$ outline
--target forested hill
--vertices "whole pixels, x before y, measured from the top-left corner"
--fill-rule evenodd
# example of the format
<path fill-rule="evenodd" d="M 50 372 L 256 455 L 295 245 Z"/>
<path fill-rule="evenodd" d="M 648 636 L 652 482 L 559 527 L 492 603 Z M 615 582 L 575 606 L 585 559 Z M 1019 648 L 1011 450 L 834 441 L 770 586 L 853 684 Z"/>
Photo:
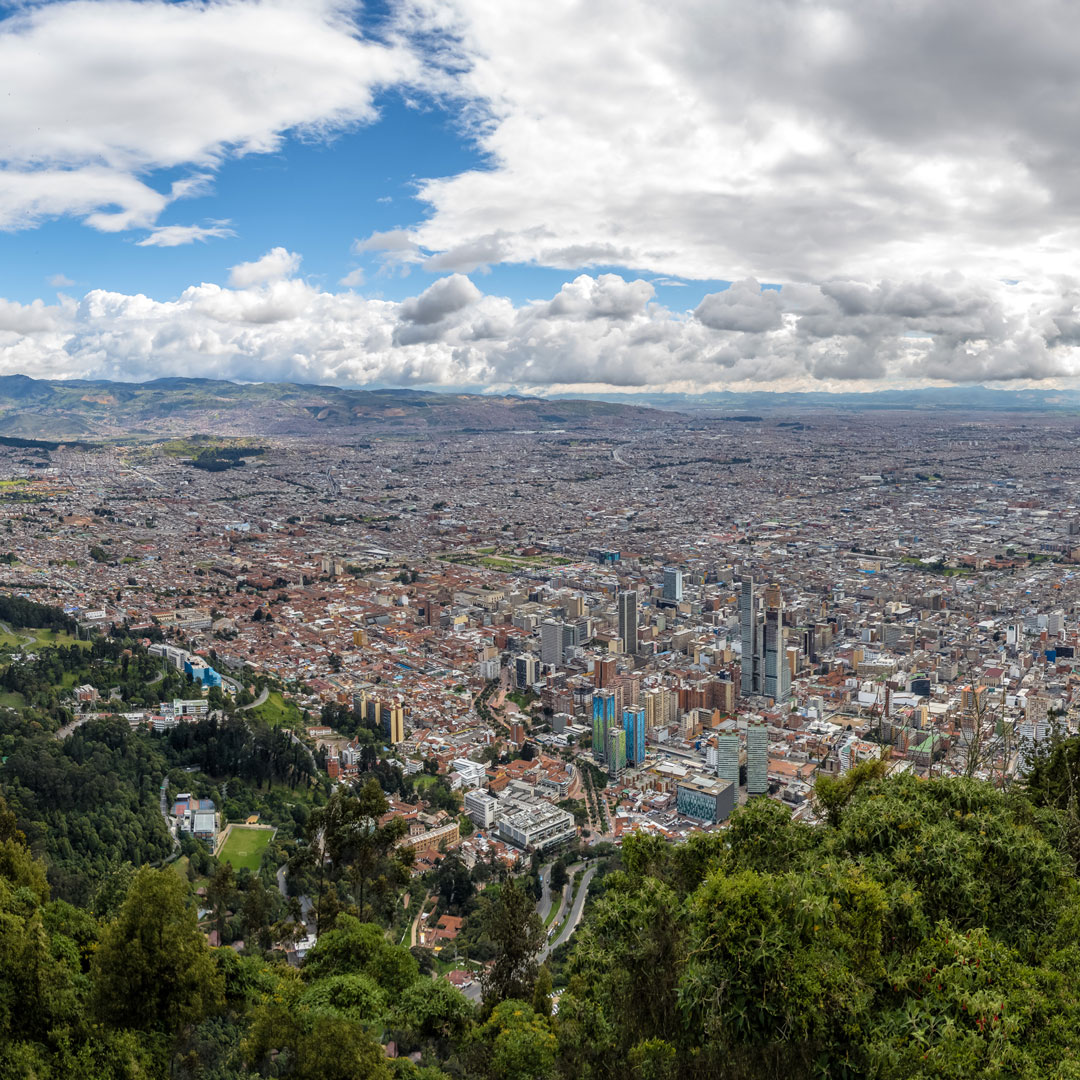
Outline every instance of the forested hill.
<path fill-rule="evenodd" d="M 338 910 L 328 915 L 318 944 L 298 970 L 260 949 L 211 948 L 196 923 L 195 903 L 181 877 L 170 870 L 141 870 L 95 914 L 50 898 L 43 865 L 27 850 L 13 815 L 0 808 L 0 1069 L 4 1078 L 292 1077 L 310 1080 L 470 1077 L 480 1080 L 693 1080 L 1011 1078 L 1058 1080 L 1080 1077 L 1080 1001 L 1073 985 L 1080 966 L 1080 886 L 1076 877 L 1078 743 L 1060 745 L 1023 791 L 1001 793 L 978 781 L 882 777 L 868 764 L 817 792 L 825 825 L 796 825 L 781 805 L 763 798 L 736 812 L 728 829 L 674 845 L 635 835 L 609 860 L 558 977 L 565 987 L 553 1009 L 549 974 L 537 965 L 537 917 L 521 885 L 512 880 L 489 887 L 486 918 L 495 954 L 476 1007 L 376 924 Z M 340 793 L 320 812 L 313 837 L 360 819 L 379 790 L 370 780 L 359 795 Z M 418 1060 L 387 1058 L 388 1044 Z M 334 840 L 334 860 L 350 857 Z"/>

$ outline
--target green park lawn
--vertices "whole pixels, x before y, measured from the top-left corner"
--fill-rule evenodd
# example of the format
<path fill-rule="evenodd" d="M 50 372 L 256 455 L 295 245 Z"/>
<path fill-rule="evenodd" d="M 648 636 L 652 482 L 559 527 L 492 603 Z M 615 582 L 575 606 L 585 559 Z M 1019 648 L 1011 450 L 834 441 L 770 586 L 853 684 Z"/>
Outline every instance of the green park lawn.
<path fill-rule="evenodd" d="M 293 702 L 285 701 L 280 692 L 274 691 L 268 695 L 267 700 L 259 706 L 248 711 L 249 716 L 260 719 L 269 725 L 275 727 L 281 726 L 300 729 L 301 712 Z"/>
<path fill-rule="evenodd" d="M 218 857 L 220 862 L 230 862 L 235 870 L 247 868 L 254 872 L 259 870 L 264 850 L 269 844 L 274 832 L 268 829 L 257 829 L 234 825 Z"/>

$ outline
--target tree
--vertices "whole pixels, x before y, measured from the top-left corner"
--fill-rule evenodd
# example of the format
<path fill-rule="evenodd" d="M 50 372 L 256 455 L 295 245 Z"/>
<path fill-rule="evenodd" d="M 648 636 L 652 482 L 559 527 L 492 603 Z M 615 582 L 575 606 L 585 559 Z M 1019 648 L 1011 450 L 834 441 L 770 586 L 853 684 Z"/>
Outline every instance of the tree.
<path fill-rule="evenodd" d="M 543 923 L 535 910 L 534 901 L 517 881 L 511 878 L 501 885 L 497 898 L 489 902 L 483 919 L 487 933 L 497 950 L 494 962 L 481 979 L 485 1004 L 496 1004 L 509 998 L 530 999 L 537 974 L 537 956 L 545 940 Z"/>
<path fill-rule="evenodd" d="M 562 891 L 569 881 L 569 877 L 566 865 L 563 859 L 559 857 L 552 866 L 550 881 L 550 886 L 553 891 Z"/>
<path fill-rule="evenodd" d="M 137 872 L 116 920 L 106 926 L 91 965 L 94 1011 L 103 1019 L 119 1027 L 173 1033 L 222 1007 L 223 984 L 206 942 L 197 925 L 195 911 L 187 904 L 186 887 L 174 870 L 143 868 Z"/>
<path fill-rule="evenodd" d="M 487 1021 L 474 1035 L 468 1056 L 472 1068 L 471 1073 L 497 1080 L 543 1080 L 554 1075 L 556 1039 L 546 1019 L 538 1015 L 525 1001 L 507 1000 L 496 1006 Z"/>

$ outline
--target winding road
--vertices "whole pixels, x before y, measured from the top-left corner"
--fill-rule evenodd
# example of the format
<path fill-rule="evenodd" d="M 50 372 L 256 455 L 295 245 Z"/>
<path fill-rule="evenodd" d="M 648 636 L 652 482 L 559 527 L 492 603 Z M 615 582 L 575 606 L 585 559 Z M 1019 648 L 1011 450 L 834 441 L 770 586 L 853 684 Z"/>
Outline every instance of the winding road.
<path fill-rule="evenodd" d="M 597 869 L 595 863 L 586 870 L 569 914 L 561 931 L 554 941 L 549 941 L 540 952 L 539 958 L 542 963 L 551 952 L 570 939 L 581 920 L 591 881 Z M 572 880 L 567 887 L 572 890 Z"/>
<path fill-rule="evenodd" d="M 236 711 L 246 711 L 257 707 L 263 704 L 267 700 L 269 693 L 268 688 L 264 686 L 255 700 L 247 705 L 241 706 L 237 706 Z"/>

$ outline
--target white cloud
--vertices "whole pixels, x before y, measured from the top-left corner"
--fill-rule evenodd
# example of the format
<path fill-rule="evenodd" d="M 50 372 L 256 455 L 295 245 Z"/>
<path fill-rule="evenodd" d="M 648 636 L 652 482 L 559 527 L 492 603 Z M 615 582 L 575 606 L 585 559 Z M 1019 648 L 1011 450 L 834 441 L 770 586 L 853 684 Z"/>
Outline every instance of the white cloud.
<path fill-rule="evenodd" d="M 62 273 L 51 275 L 47 280 L 50 285 L 57 289 L 69 287 L 75 284 L 75 282 Z"/>
<path fill-rule="evenodd" d="M 234 288 L 243 289 L 252 285 L 277 281 L 291 277 L 298 271 L 302 259 L 300 255 L 288 251 L 282 247 L 276 247 L 257 260 L 231 267 L 229 281 Z"/>
<path fill-rule="evenodd" d="M 205 241 L 210 238 L 222 238 L 236 235 L 227 221 L 218 221 L 209 226 L 181 225 L 160 226 L 153 229 L 150 235 L 136 242 L 138 246 L 174 247 L 198 241 Z"/>
<path fill-rule="evenodd" d="M 358 267 L 353 269 L 346 274 L 339 280 L 339 284 L 349 288 L 355 288 L 364 284 L 365 278 L 365 273 L 363 268 Z"/>
<path fill-rule="evenodd" d="M 495 261 L 533 262 L 575 271 L 585 266 L 619 265 L 677 277 L 775 282 L 820 281 L 836 276 L 871 281 L 960 271 L 971 278 L 1026 280 L 1048 272 L 1070 273 L 1080 237 L 1080 199 L 1073 179 L 1080 164 L 1080 9 L 1059 5 L 943 0 L 933 4 L 885 4 L 851 0 L 708 0 L 659 7 L 648 0 L 608 0 L 546 6 L 541 18 L 527 5 L 468 0 L 407 0 L 403 26 L 436 32 L 465 117 L 486 160 L 485 167 L 425 181 L 419 191 L 431 208 L 428 219 L 396 238 L 399 252 L 409 241 L 442 272 Z"/>
<path fill-rule="evenodd" d="M 410 48 L 396 40 L 382 43 L 361 39 L 354 24 L 355 6 L 350 0 L 213 0 L 170 3 L 160 0 L 64 0 L 21 8 L 0 23 L 0 229 L 28 228 L 47 218 L 68 214 L 83 217 L 90 226 L 107 232 L 152 226 L 167 203 L 205 191 L 208 173 L 227 157 L 276 150 L 287 131 L 322 137 L 377 117 L 372 97 L 379 88 L 417 77 L 418 64 Z M 186 167 L 194 171 L 163 193 L 145 179 L 156 169 Z"/>
<path fill-rule="evenodd" d="M 352 384 L 485 385 L 526 390 L 662 389 L 675 391 L 749 387 L 800 390 L 979 382 L 1077 381 L 1080 376 L 1080 278 L 1043 279 L 1037 288 L 998 284 L 994 290 L 956 274 L 866 283 L 843 280 L 764 291 L 751 279 L 705 297 L 694 311 L 675 311 L 655 301 L 651 284 L 614 275 L 579 275 L 552 297 L 515 306 L 506 298 L 484 293 L 463 274 L 441 278 L 415 297 L 396 302 L 368 298 L 351 291 L 329 292 L 295 276 L 300 257 L 278 247 L 259 260 L 233 268 L 232 287 L 200 283 L 169 302 L 100 290 L 55 304 L 0 302 L 0 373 L 20 372 L 41 377 L 97 377 L 136 380 L 171 374 Z"/>

